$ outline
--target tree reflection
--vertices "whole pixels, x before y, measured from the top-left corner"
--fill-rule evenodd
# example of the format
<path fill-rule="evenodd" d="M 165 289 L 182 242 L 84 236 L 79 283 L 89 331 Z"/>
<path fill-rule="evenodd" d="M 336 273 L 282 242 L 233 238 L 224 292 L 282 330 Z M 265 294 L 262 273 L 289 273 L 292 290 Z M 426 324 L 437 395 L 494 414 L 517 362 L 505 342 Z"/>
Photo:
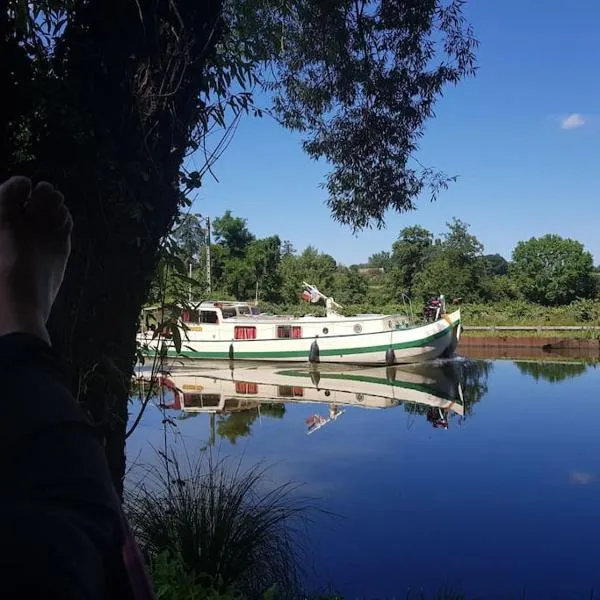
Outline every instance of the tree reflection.
<path fill-rule="evenodd" d="M 584 374 L 589 366 L 583 362 L 550 362 L 516 361 L 514 363 L 522 374 L 532 376 L 536 381 L 543 380 L 553 383 L 557 383 L 569 379 L 578 377 Z"/>
<path fill-rule="evenodd" d="M 257 419 L 261 416 L 282 419 L 286 410 L 284 403 L 264 403 L 258 407 L 254 407 L 225 414 L 219 415 L 216 430 L 219 437 L 227 439 L 231 444 L 235 444 L 238 438 L 251 435 L 252 426 Z"/>
<path fill-rule="evenodd" d="M 421 372 L 426 372 L 437 381 L 440 393 L 445 397 L 455 399 L 459 402 L 462 393 L 464 415 L 459 417 L 461 421 L 468 417 L 472 416 L 474 407 L 488 393 L 488 378 L 494 364 L 488 361 L 454 360 L 441 363 L 436 363 L 419 368 Z M 414 415 L 424 415 L 434 428 L 447 429 L 450 419 L 457 416 L 450 410 L 412 403 L 408 403 L 403 405 L 405 411 Z"/>

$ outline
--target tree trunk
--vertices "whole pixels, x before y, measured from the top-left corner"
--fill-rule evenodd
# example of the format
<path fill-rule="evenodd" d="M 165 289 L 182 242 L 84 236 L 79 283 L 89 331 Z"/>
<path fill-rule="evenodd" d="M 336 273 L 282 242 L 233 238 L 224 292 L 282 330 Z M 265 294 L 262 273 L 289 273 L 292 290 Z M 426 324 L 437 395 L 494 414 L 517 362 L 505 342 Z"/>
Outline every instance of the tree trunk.
<path fill-rule="evenodd" d="M 197 96 L 207 88 L 207 64 L 214 51 L 220 27 L 221 0 L 177 0 L 92 0 L 78 4 L 57 44 L 48 72 L 30 82 L 30 69 L 23 68 L 14 75 L 18 85 L 9 89 L 8 105 L 14 108 L 23 89 L 38 101 L 34 111 L 25 106 L 20 114 L 2 118 L 2 128 L 11 138 L 0 146 L 4 174 L 19 173 L 54 182 L 63 193 L 74 217 L 73 250 L 66 278 L 49 323 L 53 344 L 65 361 L 74 393 L 99 428 L 117 491 L 121 492 L 125 465 L 124 449 L 129 389 L 136 351 L 135 338 L 139 316 L 155 268 L 160 240 L 169 230 L 180 205 L 179 170 L 190 141 L 191 130 L 198 123 L 203 107 Z M 20 152 L 17 125 L 26 125 L 30 141 L 30 153 Z M 0 52 L 12 45 L 0 38 Z"/>

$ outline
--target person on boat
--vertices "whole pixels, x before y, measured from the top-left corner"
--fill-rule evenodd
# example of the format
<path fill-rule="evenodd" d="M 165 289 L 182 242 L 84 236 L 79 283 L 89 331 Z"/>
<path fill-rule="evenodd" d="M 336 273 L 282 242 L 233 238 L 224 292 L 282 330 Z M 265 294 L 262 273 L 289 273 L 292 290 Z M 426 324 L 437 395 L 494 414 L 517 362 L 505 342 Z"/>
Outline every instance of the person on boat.
<path fill-rule="evenodd" d="M 12 177 L 0 185 L 0 364 L 5 399 L 21 397 L 21 402 L 5 402 L 1 423 L 0 445 L 3 451 L 0 532 L 0 572 L 2 580 L 2 598 L 59 600 L 152 599 L 153 595 L 139 554 L 121 512 L 119 499 L 113 487 L 103 448 L 89 423 L 68 389 L 61 366 L 51 348 L 46 322 L 62 281 L 69 253 L 72 221 L 61 194 L 45 181 L 33 186 L 29 178 Z"/>
<path fill-rule="evenodd" d="M 443 409 L 436 407 L 430 407 L 427 412 L 427 421 L 432 424 L 433 428 L 444 429 L 448 429 L 448 419 L 449 409 Z"/>

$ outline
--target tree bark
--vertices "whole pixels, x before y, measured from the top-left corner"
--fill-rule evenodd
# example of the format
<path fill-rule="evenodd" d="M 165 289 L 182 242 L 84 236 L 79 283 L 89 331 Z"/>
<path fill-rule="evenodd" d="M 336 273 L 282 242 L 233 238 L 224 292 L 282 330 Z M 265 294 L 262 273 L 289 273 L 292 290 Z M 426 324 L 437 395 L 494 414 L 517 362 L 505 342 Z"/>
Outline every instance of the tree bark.
<path fill-rule="evenodd" d="M 220 33 L 221 0 L 94 0 L 79 3 L 56 46 L 51 68 L 32 85 L 24 81 L 19 82 L 37 95 L 37 119 L 31 111 L 19 115 L 34 140 L 31 157 L 21 157 L 6 143 L 2 148 L 5 174 L 19 173 L 51 181 L 63 192 L 74 219 L 73 250 L 65 281 L 48 325 L 54 346 L 66 363 L 73 391 L 99 428 L 117 491 L 122 492 L 125 463 L 124 449 L 129 389 L 135 359 L 137 323 L 155 267 L 160 240 L 169 230 L 180 206 L 179 171 L 194 128 L 204 109 L 197 96 L 207 88 L 207 68 Z"/>

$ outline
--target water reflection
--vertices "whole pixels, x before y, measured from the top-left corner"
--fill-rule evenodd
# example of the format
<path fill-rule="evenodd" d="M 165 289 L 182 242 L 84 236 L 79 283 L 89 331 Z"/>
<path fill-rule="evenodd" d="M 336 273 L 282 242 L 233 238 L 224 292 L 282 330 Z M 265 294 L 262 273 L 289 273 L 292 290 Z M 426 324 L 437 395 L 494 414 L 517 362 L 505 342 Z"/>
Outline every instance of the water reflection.
<path fill-rule="evenodd" d="M 443 583 L 471 598 L 504 599 L 523 595 L 529 598 L 584 598 L 586 589 L 600 589 L 600 575 L 597 570 L 600 529 L 600 441 L 594 416 L 597 411 L 600 370 L 585 360 L 552 354 L 552 364 L 539 364 L 539 357 L 521 352 L 504 360 L 456 360 L 396 369 L 339 367 L 313 369 L 300 365 L 237 365 L 231 372 L 224 363 L 182 365 L 165 375 L 161 391 L 163 403 L 178 410 L 162 411 L 151 405 L 138 431 L 127 443 L 130 459 L 147 465 L 156 459 L 154 449 L 172 443 L 182 455 L 203 448 L 211 435 L 217 453 L 249 464 L 267 464 L 273 483 L 300 482 L 328 513 L 344 517 L 338 522 L 316 514 L 311 536 L 307 588 L 330 584 L 347 598 L 398 598 L 408 589 L 423 590 L 424 597 L 433 597 Z"/>
<path fill-rule="evenodd" d="M 581 376 L 586 372 L 588 365 L 584 362 L 553 362 L 547 361 L 543 362 L 539 361 L 515 361 L 515 364 L 521 373 L 533 377 L 536 381 L 543 380 L 554 383 Z"/>
<path fill-rule="evenodd" d="M 455 418 L 462 420 L 471 414 L 474 406 L 487 393 L 487 379 L 493 363 L 484 361 L 453 360 L 426 364 L 368 368 L 347 366 L 245 365 L 227 369 L 220 365 L 212 369 L 185 366 L 174 369 L 159 379 L 161 403 L 165 408 L 181 411 L 184 419 L 204 413 L 210 415 L 210 430 L 209 443 L 214 443 L 217 436 L 226 439 L 234 445 L 239 438 L 250 435 L 255 422 L 261 418 L 281 419 L 286 411 L 286 404 L 307 404 L 304 423 L 297 423 L 310 435 L 342 417 L 349 407 L 384 410 L 401 407 L 410 414 L 423 416 L 435 429 L 447 429 Z"/>

